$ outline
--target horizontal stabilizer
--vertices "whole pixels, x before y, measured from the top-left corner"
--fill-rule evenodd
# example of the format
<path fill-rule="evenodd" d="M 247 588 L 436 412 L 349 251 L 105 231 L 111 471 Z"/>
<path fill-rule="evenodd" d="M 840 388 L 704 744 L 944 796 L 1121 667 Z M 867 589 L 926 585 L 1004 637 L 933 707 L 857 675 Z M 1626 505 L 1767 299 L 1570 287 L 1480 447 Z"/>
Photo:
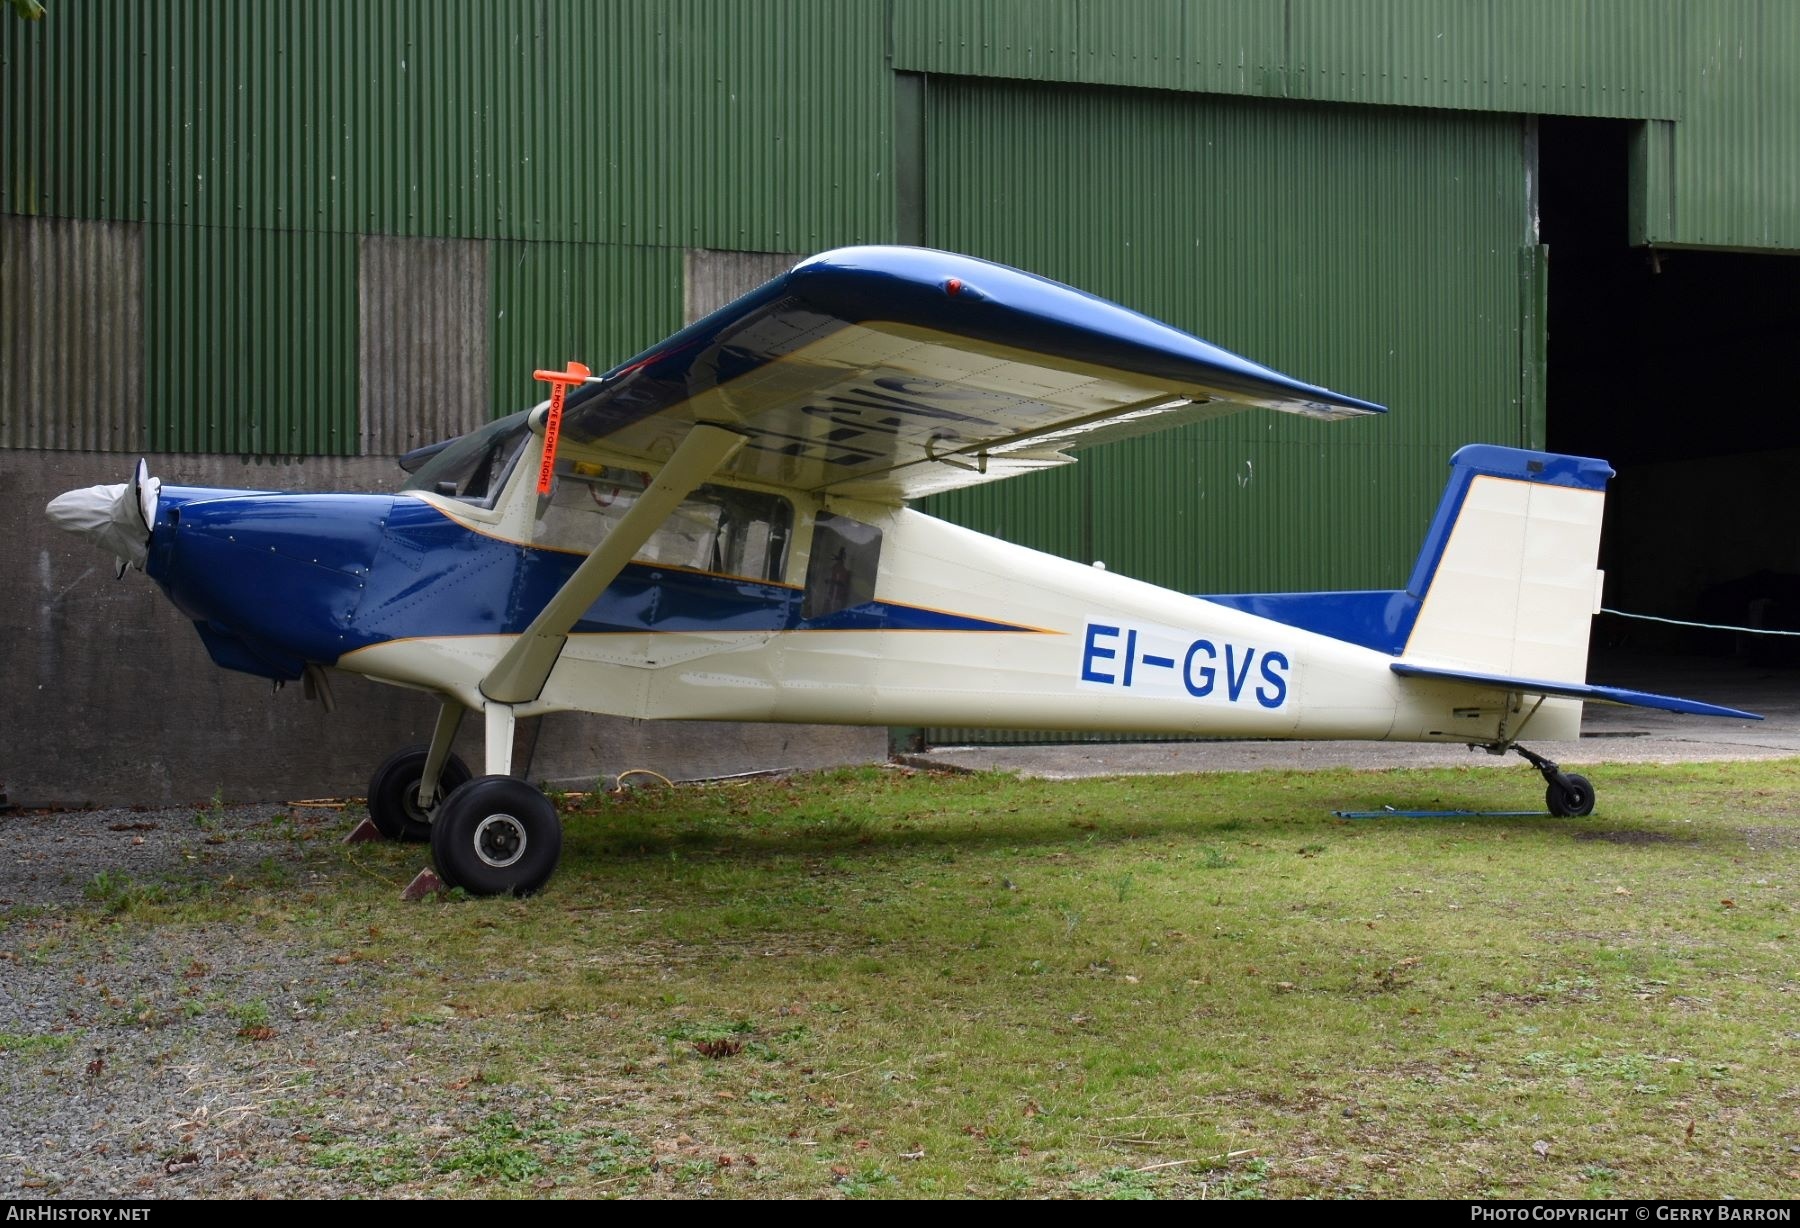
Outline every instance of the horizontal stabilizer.
<path fill-rule="evenodd" d="M 1500 675 L 1436 668 L 1397 661 L 1389 667 L 1400 676 L 1434 679 L 1486 686 L 1522 694 L 1565 697 L 1698 715 L 1750 720 L 1763 720 L 1760 715 L 1730 708 L 1671 696 L 1593 684 L 1536 680 Z"/>

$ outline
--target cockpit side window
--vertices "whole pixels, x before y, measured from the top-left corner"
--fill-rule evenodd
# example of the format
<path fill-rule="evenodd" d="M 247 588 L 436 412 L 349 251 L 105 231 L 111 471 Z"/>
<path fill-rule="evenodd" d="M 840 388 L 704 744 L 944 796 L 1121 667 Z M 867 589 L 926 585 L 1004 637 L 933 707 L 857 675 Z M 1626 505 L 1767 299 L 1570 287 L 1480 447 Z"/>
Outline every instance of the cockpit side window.
<path fill-rule="evenodd" d="M 425 491 L 459 499 L 485 507 L 492 507 L 530 437 L 528 422 L 529 411 L 523 411 L 491 423 L 458 439 L 431 458 L 405 483 L 403 489 Z"/>
<path fill-rule="evenodd" d="M 636 561 L 763 581 L 782 581 L 793 520 L 792 503 L 774 494 L 703 484 L 684 500 L 636 554 Z M 648 487 L 650 475 L 635 471 L 564 459 L 557 462 L 556 482 L 549 501 L 542 501 L 533 539 L 536 545 L 589 552 L 610 533 Z"/>

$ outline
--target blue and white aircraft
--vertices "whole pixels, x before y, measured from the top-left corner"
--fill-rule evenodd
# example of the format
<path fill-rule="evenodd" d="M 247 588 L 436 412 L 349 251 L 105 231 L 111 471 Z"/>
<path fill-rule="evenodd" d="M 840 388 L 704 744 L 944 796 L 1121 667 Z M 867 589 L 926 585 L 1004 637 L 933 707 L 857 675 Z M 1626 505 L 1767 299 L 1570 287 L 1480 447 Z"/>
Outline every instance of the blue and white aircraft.
<path fill-rule="evenodd" d="M 550 400 L 402 460 L 413 476 L 394 495 L 283 493 L 162 486 L 140 466 L 133 482 L 71 492 L 50 503 L 50 517 L 147 571 L 194 626 L 218 665 L 326 691 L 328 668 L 435 693 L 442 705 L 430 745 L 400 750 L 373 774 L 368 809 L 386 835 L 429 840 L 442 879 L 478 894 L 534 892 L 553 874 L 562 841 L 557 811 L 537 789 L 509 775 L 516 720 L 569 709 L 645 718 L 1072 729 L 1267 738 L 1437 741 L 1520 752 L 1544 775 L 1553 814 L 1589 814 L 1592 786 L 1518 744 L 1521 738 L 1574 739 L 1586 699 L 1749 719 L 1750 713 L 1585 682 L 1589 630 L 1602 585 L 1596 562 L 1608 468 L 1603 461 L 1490 446 L 1463 447 L 1409 583 L 1400 591 L 1194 597 L 999 541 L 908 508 L 920 496 L 1071 463 L 1078 449 L 1252 408 L 1332 420 L 1385 412 L 1381 406 L 1295 380 L 1117 305 L 1018 270 L 940 251 L 872 246 L 825 252 L 597 378 L 572 364 Z M 484 773 L 475 777 L 450 748 L 466 713 L 485 722 Z"/>

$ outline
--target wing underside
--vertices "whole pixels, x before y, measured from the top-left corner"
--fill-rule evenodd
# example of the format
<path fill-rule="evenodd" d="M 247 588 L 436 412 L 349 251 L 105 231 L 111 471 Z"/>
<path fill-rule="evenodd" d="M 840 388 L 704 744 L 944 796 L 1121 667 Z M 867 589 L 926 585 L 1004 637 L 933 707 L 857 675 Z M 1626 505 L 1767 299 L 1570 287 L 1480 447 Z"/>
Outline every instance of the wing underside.
<path fill-rule="evenodd" d="M 748 440 L 721 473 L 778 486 L 885 500 L 906 499 L 1070 462 L 1068 451 L 1255 407 L 1327 419 L 1382 412 L 1382 407 L 1289 378 L 1145 316 L 1058 283 L 973 258 L 915 248 L 849 248 L 816 256 L 639 357 L 571 392 L 562 425 L 563 446 L 657 465 L 696 424 L 725 425 Z"/>

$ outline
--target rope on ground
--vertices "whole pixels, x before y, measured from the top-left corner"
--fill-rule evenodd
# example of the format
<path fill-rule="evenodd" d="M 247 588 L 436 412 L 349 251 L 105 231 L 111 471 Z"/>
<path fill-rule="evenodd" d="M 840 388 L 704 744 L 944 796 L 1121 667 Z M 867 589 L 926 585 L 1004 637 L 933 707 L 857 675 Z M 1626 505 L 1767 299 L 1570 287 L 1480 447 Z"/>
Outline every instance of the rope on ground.
<path fill-rule="evenodd" d="M 405 884 L 380 873 L 362 864 L 354 854 L 347 851 L 346 858 L 350 865 L 363 874 L 397 888 L 404 888 Z"/>
<path fill-rule="evenodd" d="M 1622 611 L 1603 607 L 1601 613 L 1618 617 L 1694 628 L 1727 631 L 1748 634 L 1793 637 L 1800 637 L 1800 631 L 1715 624 L 1683 620 Z"/>
<path fill-rule="evenodd" d="M 638 768 L 628 770 L 619 774 L 616 779 L 618 784 L 622 787 L 626 778 L 630 776 L 641 775 L 651 776 L 660 781 L 667 787 L 674 788 L 674 782 L 660 773 L 649 769 Z"/>

